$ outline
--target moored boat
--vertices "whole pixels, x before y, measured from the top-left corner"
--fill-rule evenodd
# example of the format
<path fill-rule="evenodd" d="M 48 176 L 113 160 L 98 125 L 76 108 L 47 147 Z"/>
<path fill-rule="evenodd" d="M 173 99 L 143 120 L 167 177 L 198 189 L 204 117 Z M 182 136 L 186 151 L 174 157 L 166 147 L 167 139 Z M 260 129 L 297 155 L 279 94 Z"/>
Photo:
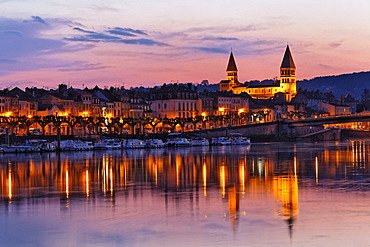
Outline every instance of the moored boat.
<path fill-rule="evenodd" d="M 242 136 L 242 134 L 238 133 L 230 133 L 230 140 L 232 145 L 250 145 L 251 143 L 249 138 Z"/>
<path fill-rule="evenodd" d="M 158 139 L 151 139 L 146 142 L 146 147 L 151 148 L 162 148 L 166 146 L 166 144 L 162 141 L 164 140 Z"/>
<path fill-rule="evenodd" d="M 229 138 L 225 137 L 219 137 L 217 138 L 212 138 L 212 145 L 231 145 L 231 142 Z"/>
<path fill-rule="evenodd" d="M 211 144 L 209 142 L 208 139 L 199 137 L 197 138 L 193 138 L 191 141 L 192 146 L 207 146 Z"/>
<path fill-rule="evenodd" d="M 137 139 L 129 139 L 124 146 L 124 148 L 134 149 L 139 148 L 144 148 L 146 146 L 144 142 L 144 141 Z"/>
<path fill-rule="evenodd" d="M 108 150 L 115 149 L 120 149 L 121 147 L 121 143 L 118 141 L 114 139 L 103 139 L 94 144 L 94 149 Z"/>

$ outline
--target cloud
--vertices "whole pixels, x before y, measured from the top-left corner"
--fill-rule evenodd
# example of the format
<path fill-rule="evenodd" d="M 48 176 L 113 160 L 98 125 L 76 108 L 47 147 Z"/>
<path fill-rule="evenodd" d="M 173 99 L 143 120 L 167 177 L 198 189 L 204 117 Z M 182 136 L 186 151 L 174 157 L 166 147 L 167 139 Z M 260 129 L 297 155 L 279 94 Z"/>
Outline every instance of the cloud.
<path fill-rule="evenodd" d="M 67 45 L 65 42 L 55 39 L 50 38 L 42 37 L 41 33 L 48 31 L 52 29 L 51 25 L 40 25 L 40 23 L 43 23 L 42 18 L 38 19 L 36 17 L 37 21 L 27 21 L 8 19 L 0 18 L 0 33 L 1 37 L 0 42 L 0 50 L 1 58 L 7 60 L 15 60 L 19 58 L 26 57 L 41 55 L 44 53 L 42 52 L 53 50 L 56 54 L 59 49 L 64 47 Z M 44 20 L 45 24 L 47 22 Z"/>
<path fill-rule="evenodd" d="M 47 22 L 45 20 L 38 16 L 33 16 L 31 17 L 34 22 L 38 22 L 43 24 L 47 24 Z"/>
<path fill-rule="evenodd" d="M 134 37 L 138 35 L 132 34 L 132 33 L 120 30 L 115 29 L 113 30 L 109 30 L 107 31 L 111 34 L 125 36 L 129 36 Z"/>
<path fill-rule="evenodd" d="M 72 65 L 68 68 L 63 68 L 58 70 L 61 71 L 68 72 L 73 71 L 83 71 L 98 70 L 108 68 L 112 66 L 107 66 L 103 65 L 100 63 L 85 63 L 87 62 L 80 64 L 74 64 L 72 67 Z"/>
<path fill-rule="evenodd" d="M 331 49 L 335 49 L 343 45 L 344 41 L 342 39 L 341 41 L 333 42 L 328 44 L 329 48 Z"/>
<path fill-rule="evenodd" d="M 141 30 L 139 30 L 128 28 L 114 27 L 116 28 L 110 29 L 108 31 L 109 33 L 118 35 L 127 36 L 147 35 L 148 35 L 145 31 Z"/>
<path fill-rule="evenodd" d="M 89 44 L 71 44 L 58 37 L 45 35 L 46 32 L 52 32 L 61 26 L 65 27 L 71 24 L 69 20 L 48 19 L 44 19 L 40 17 L 34 16 L 27 20 L 0 18 L 0 68 L 0 75 L 2 76 L 11 74 L 16 72 L 27 71 L 34 71 L 51 69 L 56 68 L 69 68 L 73 63 L 73 61 L 63 60 L 60 55 L 57 59 L 51 58 L 54 54 L 64 54 L 73 53 L 93 48 L 96 46 Z"/>
<path fill-rule="evenodd" d="M 205 47 L 195 47 L 194 49 L 200 50 L 205 52 L 212 53 L 228 53 L 229 51 L 225 49 L 221 48 L 217 48 Z"/>
<path fill-rule="evenodd" d="M 207 36 L 202 39 L 204 40 L 214 40 L 218 41 L 216 40 L 223 41 L 236 41 L 240 40 L 238 38 L 230 37 L 217 37 L 211 36 Z"/>
<path fill-rule="evenodd" d="M 114 12 L 118 12 L 119 10 L 120 9 L 109 6 L 100 4 L 96 4 L 89 7 L 89 8 L 96 11 L 100 13 L 103 11 Z"/>
<path fill-rule="evenodd" d="M 192 32 L 199 33 L 197 32 L 204 33 L 227 33 L 244 32 L 255 31 L 259 30 L 263 30 L 267 29 L 267 27 L 263 25 L 259 24 L 248 24 L 250 25 L 240 26 L 223 26 L 213 27 L 215 26 L 209 27 L 200 27 L 190 28 L 185 31 L 185 32 L 194 33 Z"/>
<path fill-rule="evenodd" d="M 72 29 L 86 34 L 84 35 L 77 35 L 73 37 L 65 37 L 64 39 L 65 41 L 80 42 L 90 42 L 113 43 L 130 44 L 150 46 L 168 46 L 168 44 L 161 42 L 156 41 L 152 39 L 144 38 L 138 38 L 137 35 L 149 36 L 145 31 L 128 28 L 124 28 L 116 27 L 112 29 L 110 27 L 106 30 L 101 32 L 97 32 L 84 29 L 79 27 L 75 27 Z M 136 37 L 131 39 L 127 37 Z M 126 38 L 121 37 L 125 36 Z"/>
<path fill-rule="evenodd" d="M 73 30 L 79 31 L 85 33 L 90 33 L 91 34 L 96 32 L 86 30 L 79 27 L 74 27 Z"/>

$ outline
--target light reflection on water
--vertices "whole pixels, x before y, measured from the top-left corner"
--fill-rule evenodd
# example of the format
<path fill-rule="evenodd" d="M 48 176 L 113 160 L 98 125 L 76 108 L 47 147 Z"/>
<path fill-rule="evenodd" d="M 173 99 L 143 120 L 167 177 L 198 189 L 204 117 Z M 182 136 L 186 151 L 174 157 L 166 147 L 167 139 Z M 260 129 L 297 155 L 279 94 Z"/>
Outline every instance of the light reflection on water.
<path fill-rule="evenodd" d="M 370 188 L 369 143 L 364 141 L 299 144 L 277 143 L 254 144 L 250 147 L 236 146 L 188 148 L 177 149 L 127 150 L 110 151 L 5 155 L 0 155 L 0 246 L 246 246 L 365 246 L 369 241 L 368 234 L 370 218 L 369 203 Z"/>

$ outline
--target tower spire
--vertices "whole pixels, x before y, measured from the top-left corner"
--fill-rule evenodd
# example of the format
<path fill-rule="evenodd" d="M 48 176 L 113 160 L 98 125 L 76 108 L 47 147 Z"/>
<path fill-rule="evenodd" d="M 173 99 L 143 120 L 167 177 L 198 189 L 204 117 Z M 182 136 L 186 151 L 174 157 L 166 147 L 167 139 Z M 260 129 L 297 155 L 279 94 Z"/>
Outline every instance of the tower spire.
<path fill-rule="evenodd" d="M 284 92 L 286 96 L 286 100 L 290 102 L 297 92 L 296 87 L 296 67 L 294 63 L 293 58 L 290 51 L 289 45 L 287 45 L 280 69 L 280 84 L 281 92 Z"/>
<path fill-rule="evenodd" d="M 284 56 L 282 62 L 280 69 L 281 68 L 296 68 L 294 63 L 293 58 L 290 51 L 289 45 L 287 43 L 287 45 Z"/>
<path fill-rule="evenodd" d="M 233 54 L 233 52 L 231 51 L 229 60 L 228 65 L 226 71 L 238 71 L 237 68 Z"/>

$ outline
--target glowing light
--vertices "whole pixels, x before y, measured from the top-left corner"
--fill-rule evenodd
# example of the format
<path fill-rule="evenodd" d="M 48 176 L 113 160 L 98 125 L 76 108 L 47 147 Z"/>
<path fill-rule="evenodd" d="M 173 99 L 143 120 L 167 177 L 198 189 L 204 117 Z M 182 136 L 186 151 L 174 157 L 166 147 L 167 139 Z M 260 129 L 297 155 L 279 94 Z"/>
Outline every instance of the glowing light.
<path fill-rule="evenodd" d="M 12 112 L 8 112 L 1 114 L 6 117 L 10 117 L 12 114 Z"/>
<path fill-rule="evenodd" d="M 109 171 L 110 177 L 110 189 L 112 195 L 113 193 L 113 171 L 111 167 Z"/>
<path fill-rule="evenodd" d="M 238 114 L 244 113 L 246 111 L 244 110 L 246 109 L 242 108 L 238 110 Z"/>
<path fill-rule="evenodd" d="M 241 192 L 244 193 L 245 193 L 245 167 L 244 165 L 240 165 L 239 168 L 239 176 L 240 182 Z"/>
<path fill-rule="evenodd" d="M 220 169 L 220 184 L 222 197 L 224 198 L 226 193 L 225 189 L 226 187 L 226 181 L 225 166 L 221 166 Z"/>
<path fill-rule="evenodd" d="M 89 172 L 90 171 L 86 170 L 85 175 L 85 180 L 86 194 L 87 198 L 89 195 Z"/>
<path fill-rule="evenodd" d="M 221 112 L 225 111 L 225 108 L 224 107 L 220 107 L 219 110 Z"/>
<path fill-rule="evenodd" d="M 318 161 L 318 157 L 316 155 L 315 160 L 315 170 L 316 180 L 316 184 L 320 183 L 319 182 L 319 170 L 318 165 L 319 165 Z"/>
<path fill-rule="evenodd" d="M 26 116 L 29 118 L 30 118 L 34 117 L 31 115 Z"/>
<path fill-rule="evenodd" d="M 207 170 L 205 162 L 202 167 L 203 179 L 203 193 L 206 198 L 207 195 Z"/>
<path fill-rule="evenodd" d="M 294 146 L 294 164 L 293 162 L 294 166 L 294 174 L 296 177 L 297 173 L 297 147 L 295 143 Z"/>
<path fill-rule="evenodd" d="M 12 199 L 13 195 L 12 190 L 12 178 L 11 174 L 12 176 L 11 170 L 8 174 L 8 198 L 11 199 Z"/>
<path fill-rule="evenodd" d="M 206 115 L 207 117 L 206 112 L 202 112 L 201 115 L 201 116 L 206 117 Z"/>
<path fill-rule="evenodd" d="M 70 191 L 69 190 L 69 174 L 67 169 L 66 174 L 66 187 L 65 190 L 67 199 L 69 196 Z"/>
<path fill-rule="evenodd" d="M 182 159 L 181 155 L 177 155 L 176 158 L 176 185 L 179 186 L 180 184 L 180 171 L 181 167 Z"/>
<path fill-rule="evenodd" d="M 79 115 L 84 117 L 88 117 L 89 116 L 89 112 L 88 111 L 84 111 L 79 114 Z"/>

